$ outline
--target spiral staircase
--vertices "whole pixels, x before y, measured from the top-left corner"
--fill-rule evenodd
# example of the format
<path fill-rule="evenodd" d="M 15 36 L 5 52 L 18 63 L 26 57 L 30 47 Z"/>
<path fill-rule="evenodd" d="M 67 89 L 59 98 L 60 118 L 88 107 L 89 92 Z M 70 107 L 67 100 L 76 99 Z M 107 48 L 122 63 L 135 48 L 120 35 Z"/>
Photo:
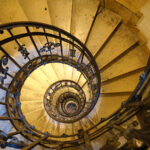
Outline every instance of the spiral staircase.
<path fill-rule="evenodd" d="M 0 93 L 0 142 L 1 148 L 8 149 L 20 149 L 24 150 L 33 149 L 40 150 L 55 149 L 59 150 L 64 149 L 71 150 L 76 149 L 99 150 L 109 150 L 108 141 L 115 142 L 111 150 L 119 149 L 130 141 L 124 133 L 125 129 L 132 125 L 137 129 L 143 128 L 143 124 L 139 115 L 145 106 L 149 106 L 149 100 L 147 103 L 150 66 L 148 49 L 142 34 L 135 26 L 137 22 L 141 17 L 141 13 L 134 13 L 129 9 L 119 0 L 44 0 L 0 0 Z M 140 140 L 145 144 L 141 138 L 135 141 L 137 146 Z"/>

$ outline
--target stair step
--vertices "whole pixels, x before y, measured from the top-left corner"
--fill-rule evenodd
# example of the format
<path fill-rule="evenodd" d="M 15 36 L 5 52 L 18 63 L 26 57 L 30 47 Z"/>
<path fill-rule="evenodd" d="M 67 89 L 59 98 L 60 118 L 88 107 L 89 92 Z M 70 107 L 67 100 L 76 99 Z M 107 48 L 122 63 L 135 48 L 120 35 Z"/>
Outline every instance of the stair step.
<path fill-rule="evenodd" d="M 43 111 L 43 107 L 40 107 L 35 110 L 33 110 L 29 112 L 24 113 L 23 115 L 26 116 L 31 115 L 33 113 Z M 33 119 L 31 122 L 34 121 Z"/>
<path fill-rule="evenodd" d="M 49 122 L 50 125 L 52 123 L 52 126 L 50 130 L 47 131 L 49 132 L 53 135 L 56 135 L 57 133 L 57 126 L 58 122 L 53 120 L 53 121 L 54 122 Z"/>
<path fill-rule="evenodd" d="M 133 45 L 137 42 L 138 39 L 137 38 L 126 26 L 122 24 L 119 29 L 118 29 L 114 35 L 103 49 L 99 55 L 96 59 L 97 65 L 98 63 L 99 68 L 101 68 L 105 66 L 113 60 L 118 56 L 127 50 Z"/>
<path fill-rule="evenodd" d="M 95 58 L 101 71 L 102 83 L 102 88 L 100 98 L 92 111 L 84 118 L 73 123 L 63 123 L 56 121 L 49 117 L 44 108 L 43 103 L 43 99 L 45 92 L 50 85 L 59 80 L 64 80 L 66 79 L 76 81 L 81 86 L 85 83 L 85 79 L 83 75 L 80 76 L 80 72 L 75 69 L 73 69 L 69 66 L 64 64 L 54 63 L 52 65 L 48 64 L 40 68 L 36 71 L 32 73 L 30 77 L 26 80 L 22 90 L 20 99 L 22 104 L 21 106 L 22 112 L 29 124 L 34 125 L 36 129 L 44 132 L 48 132 L 51 134 L 60 136 L 65 133 L 66 135 L 77 134 L 79 129 L 87 129 L 99 122 L 101 118 L 106 118 L 120 107 L 122 102 L 126 100 L 134 89 L 139 79 L 139 75 L 144 71 L 142 70 L 136 71 L 131 74 L 129 73 L 142 68 L 146 65 L 148 57 L 146 53 L 138 46 L 132 47 L 138 40 L 136 36 L 124 25 L 122 24 L 121 17 L 112 11 L 106 9 L 97 16 L 97 17 L 86 44 Z M 3 23 L 17 21 L 36 21 L 54 25 L 67 31 L 79 38 L 84 44 L 86 40 L 98 6 L 100 1 L 98 0 L 83 0 L 85 1 L 78 0 L 74 1 L 66 0 L 37 0 L 39 1 L 33 0 L 28 1 L 24 0 L 19 0 L 11 2 L 10 0 L 1 0 L 0 5 L 1 6 L 0 13 L 4 15 L 0 15 L 0 22 Z M 17 42 L 13 41 L 1 46 L 22 66 L 29 61 L 24 59 L 18 51 L 18 47 Z M 26 37 L 18 40 L 21 45 L 25 44 L 30 54 L 29 57 L 32 59 L 38 55 L 32 42 L 30 37 Z M 33 38 L 39 51 L 47 41 L 45 36 L 38 37 L 34 36 Z M 0 121 L 1 130 L 8 132 L 12 130 L 12 127 L 9 121 Z M 11 30 L 14 35 L 27 32 L 25 28 L 19 27 Z M 9 62 L 9 72 L 12 74 L 18 71 L 13 63 Z M 90 94 L 87 83 L 83 88 L 88 101 Z M 67 57 L 67 49 L 72 47 L 67 43 L 63 42 L 64 53 Z M 5 30 L 4 34 L 0 35 L 0 40 L 12 36 Z M 60 94 L 69 90 L 66 88 L 57 92 L 54 98 L 57 99 Z M 30 31 L 44 32 L 42 28 L 36 28 L 29 27 Z M 0 100 L 4 99 L 6 93 L 0 91 Z M 1 115 L 3 115 L 2 110 L 6 111 L 5 106 L 0 104 Z M 52 38 L 48 38 L 48 41 L 61 42 Z M 61 138 L 60 141 L 65 139 L 70 140 L 77 138 Z M 6 84 L 11 82 L 9 77 L 5 82 Z M 60 54 L 60 49 L 56 49 L 56 54 Z M 53 32 L 46 30 L 49 34 Z M 40 149 L 42 148 L 36 147 L 33 149 Z M 36 9 L 32 9 L 34 5 Z M 0 56 L 4 55 L 1 52 Z M 54 104 L 57 102 L 54 99 Z M 54 33 L 58 36 L 58 33 Z M 74 91 L 72 88 L 70 91 Z M 93 145 L 94 149 L 95 145 Z"/>
<path fill-rule="evenodd" d="M 51 82 L 52 81 L 49 81 L 53 79 L 48 79 L 47 77 L 43 72 L 43 70 L 42 72 L 40 68 L 38 69 L 37 69 L 30 74 L 30 77 L 40 84 L 41 86 L 42 87 L 46 89 L 48 88 Z M 49 69 L 48 66 L 47 69 Z M 46 66 L 41 66 L 44 67 Z"/>
<path fill-rule="evenodd" d="M 103 83 L 102 84 L 101 93 L 105 93 L 118 92 L 125 92 L 129 91 L 132 92 L 135 88 L 138 82 L 139 82 L 140 76 L 143 72 L 144 71 L 138 71 L 140 72 L 135 72 L 134 74 L 123 76 L 125 77 L 116 78 L 118 79 L 109 82 Z"/>
<path fill-rule="evenodd" d="M 29 124 L 33 125 L 33 127 L 36 123 L 36 122 L 39 118 L 40 117 L 44 115 L 45 114 L 44 109 L 38 109 L 36 110 L 35 110 L 29 113 L 24 114 L 25 117 Z"/>
<path fill-rule="evenodd" d="M 3 23 L 13 22 L 18 21 L 24 21 L 22 20 L 27 21 L 28 21 L 28 20 L 25 14 L 24 13 L 24 12 L 18 2 L 18 1 L 2 0 L 0 2 L 1 10 L 0 8 L 0 13 L 4 15 L 1 15 L 0 18 L 0 22 Z"/>
<path fill-rule="evenodd" d="M 46 116 L 46 119 L 44 129 L 43 127 L 44 132 L 48 132 L 48 130 L 47 129 L 50 124 L 49 120 L 49 116 Z"/>
<path fill-rule="evenodd" d="M 72 126 L 72 125 L 73 124 L 69 123 L 65 125 L 65 128 L 64 133 L 68 135 L 72 135 L 73 132 L 71 131 L 73 131 Z M 69 130 L 68 131 L 68 129 L 69 129 Z"/>
<path fill-rule="evenodd" d="M 42 1 L 44 0 L 37 0 L 39 1 L 33 0 L 28 1 L 24 0 L 19 0 L 19 4 L 20 4 L 23 10 L 28 18 L 29 21 L 41 22 L 44 23 L 51 24 L 51 22 L 49 14 L 49 10 L 48 5 L 46 0 Z M 33 9 L 33 8 L 34 5 L 34 8 L 37 8 L 35 9 Z"/>
<path fill-rule="evenodd" d="M 86 130 L 90 128 L 90 127 L 94 125 L 92 124 L 91 126 L 91 121 L 89 120 L 87 116 L 83 118 L 80 120 L 80 121 L 84 130 Z"/>
<path fill-rule="evenodd" d="M 41 108 L 42 109 L 43 107 L 43 111 L 44 110 L 43 106 L 44 107 L 42 102 L 40 101 L 41 102 L 36 102 L 32 101 L 32 102 L 27 103 L 29 102 L 23 102 L 21 106 L 21 111 L 22 109 L 23 114 L 27 113 L 38 110 Z"/>
<path fill-rule="evenodd" d="M 86 45 L 92 54 L 95 55 L 97 52 L 102 46 L 105 42 L 110 36 L 115 29 L 121 21 L 121 17 L 118 15 L 107 9 L 104 9 L 97 17 L 93 27 L 91 31 L 91 33 L 89 37 L 88 41 Z"/>
<path fill-rule="evenodd" d="M 130 94 L 126 95 L 112 95 L 101 96 L 98 101 L 94 108 L 91 112 L 91 117 L 93 118 L 90 118 L 98 121 L 102 120 L 100 119 L 102 118 L 106 118 L 117 110 L 121 106 L 122 102 L 126 101 Z"/>
<path fill-rule="evenodd" d="M 65 78 L 64 70 L 63 65 L 64 64 L 58 63 L 55 63 L 51 64 L 53 68 L 53 69 L 57 76 L 59 80 L 64 80 Z M 58 72 L 58 70 L 59 70 L 59 71 Z"/>
<path fill-rule="evenodd" d="M 28 101 L 29 98 L 36 98 L 34 99 L 38 98 L 42 99 L 44 97 L 45 91 L 43 90 L 44 91 L 41 90 L 37 92 L 33 90 L 27 89 L 23 87 L 21 90 L 21 98 L 23 98 L 22 101 Z M 25 98 L 25 99 L 24 100 L 24 98 Z"/>
<path fill-rule="evenodd" d="M 38 56 L 38 55 L 32 42 L 29 36 L 26 37 L 22 38 L 21 38 L 17 40 L 20 44 L 21 46 L 24 45 L 25 45 L 24 47 L 26 48 L 29 53 L 29 58 L 31 59 L 37 56 Z M 27 31 L 25 27 L 15 27 L 17 28 L 12 28 L 11 31 L 13 35 L 17 35 L 27 33 Z M 34 39 L 37 46 L 37 47 L 41 48 L 42 47 L 41 42 L 39 39 L 41 37 L 34 36 L 33 39 Z M 38 30 L 36 28 L 30 27 L 29 28 L 31 32 Z M 19 51 L 18 53 L 20 53 Z"/>
<path fill-rule="evenodd" d="M 38 91 L 42 91 L 42 93 L 47 89 L 43 89 L 41 85 L 39 85 L 41 84 L 37 82 L 37 81 L 30 77 L 28 77 L 26 81 L 24 83 L 23 88 L 35 91 L 37 92 Z M 38 88 L 37 89 L 37 87 L 38 87 Z"/>
<path fill-rule="evenodd" d="M 122 75 L 133 70 L 135 70 L 143 67 L 147 64 L 148 56 L 140 47 L 140 46 L 137 47 L 132 50 L 133 51 L 128 52 L 125 56 L 121 58 L 116 62 L 113 64 L 109 66 L 109 68 L 101 72 L 101 75 L 102 81 L 105 81 L 112 78 L 116 77 L 120 75 Z"/>
<path fill-rule="evenodd" d="M 138 18 L 138 16 L 134 15 L 133 12 L 132 12 L 127 8 L 122 5 L 116 1 L 112 0 L 108 0 L 110 1 L 106 1 L 105 6 L 107 8 L 111 10 L 117 14 L 120 15 L 124 23 L 132 22 L 133 21 L 133 23 L 135 23 L 133 20 L 136 18 L 137 20 Z M 133 18 L 134 16 L 134 19 Z"/>
<path fill-rule="evenodd" d="M 51 134 L 55 132 L 55 128 L 56 122 L 55 120 L 49 119 L 48 124 L 46 131 L 47 131 Z"/>
<path fill-rule="evenodd" d="M 66 31 L 70 32 L 71 17 L 72 9 L 72 1 L 68 0 L 60 0 L 62 1 L 57 0 L 53 1 L 54 0 L 48 0 L 47 2 L 48 4 L 50 16 L 52 24 L 53 25 L 65 30 Z M 63 49 L 63 54 L 66 55 L 67 55 L 67 53 L 66 49 L 70 48 L 69 47 L 69 44 L 65 42 L 62 41 Z M 60 42 L 60 41 L 55 39 L 55 42 Z M 57 31 L 56 33 L 55 31 L 54 34 L 58 35 Z M 59 53 L 60 55 L 60 51 L 59 49 Z"/>
<path fill-rule="evenodd" d="M 45 115 L 41 115 L 37 121 L 36 119 L 36 124 L 35 125 L 36 129 L 44 133 L 45 132 L 46 132 L 45 128 L 47 120 L 47 116 Z"/>
<path fill-rule="evenodd" d="M 4 1 L 2 0 L 0 6 L 1 4 L 1 8 L 0 13 L 1 11 L 4 15 L 3 14 L 0 18 L 0 22 L 3 23 L 13 22 L 20 21 L 28 21 L 28 19 L 25 13 L 25 11 L 22 7 L 18 1 L 12 2 L 11 2 L 8 0 Z M 26 32 L 25 28 L 19 28 L 21 27 L 14 29 L 12 29 L 14 35 L 15 34 L 26 33 Z M 29 45 L 28 43 L 29 39 L 28 41 L 27 38 L 24 38 L 19 40 L 23 44 Z M 12 46 L 10 50 L 8 51 L 13 55 L 14 55 L 14 50 L 12 48 L 13 47 L 15 46 Z M 36 36 L 34 37 L 37 44 L 38 45 L 40 44 L 38 39 Z M 32 9 L 32 13 L 29 12 L 30 16 L 32 16 L 33 12 L 33 10 L 37 11 L 40 9 Z M 39 17 L 40 19 L 44 18 L 46 21 L 45 14 L 44 17 Z M 33 31 L 33 29 L 34 28 L 30 27 L 30 30 Z M 22 5 L 25 7 L 24 5 L 28 3 L 27 2 Z M 33 47 L 33 44 L 32 46 L 30 45 L 30 47 Z M 31 7 L 34 5 L 30 5 Z M 7 12 L 5 11 L 7 8 Z M 34 20 L 32 17 L 32 21 Z M 13 51 L 12 53 L 11 53 L 12 49 Z M 39 16 L 39 14 L 36 15 Z M 36 48 L 32 49 L 35 50 L 35 49 Z M 30 43 L 31 43 L 31 41 L 29 42 Z M 43 6 L 42 4 L 41 6 Z"/>
<path fill-rule="evenodd" d="M 49 83 L 50 85 L 59 80 L 58 79 L 58 78 L 54 70 L 52 65 L 50 64 L 45 64 L 47 65 L 43 66 L 40 68 L 48 79 L 49 81 L 50 82 L 52 83 Z"/>
<path fill-rule="evenodd" d="M 118 2 L 122 5 L 129 9 L 131 9 L 129 10 L 135 13 L 137 13 L 144 4 L 145 4 L 146 0 L 135 0 L 134 2 L 131 0 L 123 1 L 125 0 L 115 0 Z M 136 5 L 135 6 L 135 4 L 136 4 Z"/>
<path fill-rule="evenodd" d="M 18 39 L 18 43 L 19 41 L 20 45 L 26 45 L 23 47 L 25 47 L 29 54 L 29 56 L 27 56 L 31 59 L 35 59 L 34 58 L 39 56 L 35 49 L 35 48 L 29 36 L 25 37 L 20 39 Z M 12 29 L 12 33 L 15 35 L 16 34 L 25 33 L 27 32 L 25 28 L 21 27 L 16 28 Z M 39 37 L 35 36 L 33 38 L 35 42 L 37 47 L 40 49 L 45 43 L 42 45 Z M 32 31 L 32 32 L 36 30 L 30 27 L 30 31 Z M 29 58 L 25 59 L 28 60 L 28 59 Z M 20 53 L 19 51 L 18 53 Z M 44 39 L 45 41 L 45 38 Z"/>
<path fill-rule="evenodd" d="M 70 32 L 70 27 L 71 17 L 72 5 L 72 1 L 68 0 L 58 0 L 52 1 L 54 0 L 49 0 L 47 1 L 50 15 L 52 24 L 55 26 L 56 26 L 69 32 Z"/>
<path fill-rule="evenodd" d="M 71 2 L 73 3 L 72 10 L 72 17 L 71 26 L 71 30 L 70 32 L 84 43 L 88 34 L 90 27 L 92 23 L 94 17 L 96 13 L 97 8 L 99 4 L 99 0 L 86 0 L 84 1 L 78 0 L 74 1 Z"/>

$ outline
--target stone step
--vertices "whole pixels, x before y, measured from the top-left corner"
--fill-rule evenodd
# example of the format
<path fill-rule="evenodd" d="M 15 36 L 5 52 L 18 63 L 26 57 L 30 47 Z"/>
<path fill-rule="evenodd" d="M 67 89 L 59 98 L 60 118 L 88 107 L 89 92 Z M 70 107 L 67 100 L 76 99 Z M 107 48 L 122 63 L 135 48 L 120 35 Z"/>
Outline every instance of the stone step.
<path fill-rule="evenodd" d="M 130 51 L 116 62 L 110 65 L 109 68 L 106 69 L 101 72 L 101 75 L 102 81 L 105 81 L 110 79 L 127 73 L 133 71 L 131 70 L 136 70 L 145 66 L 146 66 L 148 58 L 148 55 L 143 51 L 142 50 L 140 46 L 139 46 L 135 48 Z"/>
<path fill-rule="evenodd" d="M 139 82 L 140 76 L 143 72 L 144 71 L 139 70 L 141 71 L 136 72 L 132 74 L 128 74 L 124 76 L 122 76 L 119 78 L 105 82 L 101 84 L 102 88 L 101 86 L 101 93 L 105 93 L 118 92 L 125 92 L 129 91 L 132 92 L 135 88 L 138 82 Z"/>
<path fill-rule="evenodd" d="M 73 2 L 72 7 L 72 13 L 71 28 L 70 32 L 84 43 L 88 34 L 90 28 L 94 17 L 96 13 L 97 8 L 99 4 L 99 1 L 97 0 L 87 0 L 83 1 L 78 0 L 74 1 L 71 2 Z"/>
<path fill-rule="evenodd" d="M 122 103 L 122 102 L 126 101 L 130 94 L 125 95 L 119 94 L 121 95 L 116 95 L 110 94 L 112 95 L 103 95 L 102 97 L 102 94 L 98 101 L 93 110 L 90 112 L 89 116 L 91 120 L 94 120 L 92 121 L 96 123 L 95 124 L 99 122 L 101 119 L 102 118 L 106 118 L 113 113 L 118 109 L 119 109 Z"/>
<path fill-rule="evenodd" d="M 126 51 L 139 40 L 137 38 L 130 30 L 126 26 L 122 24 L 113 36 L 105 46 L 100 53 L 96 58 L 96 61 L 100 69 L 102 68 L 112 61 L 117 57 Z"/>
<path fill-rule="evenodd" d="M 121 17 L 118 15 L 107 9 L 105 9 L 102 11 L 103 12 L 99 14 L 96 19 L 90 35 L 86 45 L 87 47 L 94 56 L 104 44 L 107 40 L 112 34 L 121 21 Z"/>
<path fill-rule="evenodd" d="M 41 83 L 39 83 L 31 77 L 28 77 L 24 83 L 23 87 L 26 89 L 33 90 L 37 92 L 37 91 L 41 91 L 43 92 L 46 90 L 44 89 L 43 89 L 41 85 L 39 84 Z M 38 88 L 37 89 L 37 87 L 38 87 Z"/>

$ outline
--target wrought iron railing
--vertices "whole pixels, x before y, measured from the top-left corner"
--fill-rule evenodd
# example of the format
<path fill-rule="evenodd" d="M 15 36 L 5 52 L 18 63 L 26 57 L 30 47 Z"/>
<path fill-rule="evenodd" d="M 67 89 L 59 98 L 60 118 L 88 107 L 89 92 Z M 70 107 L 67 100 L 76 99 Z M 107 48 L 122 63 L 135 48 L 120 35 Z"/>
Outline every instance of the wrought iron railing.
<path fill-rule="evenodd" d="M 113 128 L 114 124 L 120 125 L 129 119 L 133 116 L 139 111 L 140 111 L 140 107 L 127 107 L 133 102 L 140 101 L 143 92 L 147 84 L 145 83 L 149 82 L 150 65 L 149 62 L 145 70 L 145 73 L 141 76 L 140 81 L 135 90 L 129 99 L 125 102 L 122 105 L 117 111 L 107 118 L 103 118 L 96 124 L 87 130 L 71 135 L 64 134 L 60 136 L 52 135 L 48 133 L 43 133 L 32 126 L 27 122 L 21 110 L 20 95 L 20 91 L 24 83 L 24 82 L 33 71 L 42 65 L 49 63 L 62 63 L 67 64 L 75 68 L 82 73 L 86 80 L 86 84 L 88 84 L 89 90 L 91 92 L 88 105 L 89 105 L 86 110 L 82 115 L 74 119 L 74 121 L 80 119 L 89 113 L 94 107 L 99 97 L 100 93 L 100 73 L 98 69 L 97 65 L 93 57 L 86 47 L 77 39 L 70 34 L 56 27 L 44 24 L 31 22 L 21 22 L 17 23 L 13 23 L 0 26 L 0 35 L 3 39 L 0 40 L 0 48 L 1 52 L 0 69 L 1 76 L 0 81 L 1 81 L 0 88 L 1 90 L 6 91 L 5 101 L 0 102 L 1 105 L 5 105 L 7 109 L 7 116 L 1 116 L 0 120 L 10 120 L 14 127 L 15 127 L 16 131 L 11 133 L 5 134 L 2 130 L 0 134 L 1 140 L 1 147 L 3 148 L 8 145 L 9 146 L 16 146 L 16 148 L 24 147 L 24 149 L 30 149 L 34 147 L 39 144 L 46 147 L 57 149 L 61 144 L 61 147 L 70 147 L 86 143 L 87 138 L 90 141 L 102 135 Z M 3 46 L 11 42 L 15 42 L 18 46 L 17 50 L 13 49 L 13 53 L 19 53 L 21 57 L 25 62 L 24 66 L 20 63 L 19 59 L 14 58 L 8 50 Z M 79 90 L 82 94 L 81 99 L 75 98 L 78 97 L 70 92 L 68 97 L 72 99 L 74 105 L 80 114 L 82 106 L 79 110 L 78 108 L 78 103 L 83 103 L 83 108 L 86 104 L 86 98 L 84 97 L 84 93 Z M 21 134 L 26 138 L 32 141 L 31 144 L 24 143 L 20 141 L 11 142 L 7 142 L 7 140 L 18 134 Z M 60 101 L 65 101 L 64 105 L 62 105 L 62 109 L 57 108 L 58 113 L 60 111 L 64 115 L 69 115 L 70 111 L 66 107 L 67 102 L 62 98 L 67 95 L 63 95 Z M 34 46 L 34 50 L 31 51 L 23 42 L 21 42 L 23 38 L 29 38 L 32 45 Z M 41 46 L 36 43 L 36 37 L 42 38 L 44 44 Z M 23 32 L 15 35 L 14 29 L 22 31 Z M 17 73 L 13 72 L 13 68 L 14 64 L 16 67 Z M 77 85 L 73 83 L 75 88 L 79 89 L 83 89 Z M 10 82 L 8 85 L 4 83 L 10 78 Z M 59 89 L 63 87 L 61 84 L 65 81 L 60 81 L 60 85 Z M 65 87 L 68 83 L 73 81 L 66 81 Z M 10 36 L 5 36 L 6 33 L 9 33 Z M 100 125 L 105 122 L 106 122 L 104 126 Z M 13 66 L 8 63 L 13 62 Z M 56 120 L 60 121 L 58 116 Z M 36 55 L 35 58 L 32 54 Z M 81 102 L 80 99 L 84 101 Z M 67 44 L 67 48 L 65 47 Z M 52 99 L 48 100 L 51 101 Z"/>
<path fill-rule="evenodd" d="M 46 64 L 51 63 L 61 63 L 69 65 L 78 70 L 84 77 L 89 88 L 90 96 L 87 103 L 86 98 L 84 93 L 79 85 L 71 81 L 65 81 L 72 84 L 68 86 L 75 88 L 81 94 L 79 99 L 75 96 L 71 96 L 72 103 L 64 102 L 65 104 L 62 106 L 63 114 L 67 115 L 64 109 L 69 105 L 73 105 L 78 108 L 78 117 L 76 113 L 76 115 L 72 117 L 72 120 L 63 120 L 66 122 L 71 121 L 75 121 L 80 119 L 86 115 L 92 110 L 96 103 L 98 99 L 100 92 L 100 76 L 98 68 L 96 63 L 90 52 L 88 50 L 80 41 L 70 34 L 56 27 L 44 24 L 31 22 L 20 22 L 18 23 L 13 23 L 0 26 L 1 35 L 2 39 L 0 42 L 0 48 L 2 57 L 0 62 L 1 72 L 1 83 L 0 88 L 6 92 L 5 102 L 0 104 L 6 105 L 7 109 L 8 116 L 6 117 L 1 116 L 0 119 L 3 120 L 10 120 L 13 125 L 18 132 L 17 133 L 21 134 L 27 138 L 31 140 L 36 140 L 45 135 L 46 134 L 37 130 L 27 122 L 21 110 L 21 104 L 20 99 L 21 89 L 25 81 L 32 72 L 39 67 Z M 4 47 L 8 44 L 14 42 L 16 43 L 18 48 L 14 47 L 13 54 L 20 54 L 20 60 L 11 56 L 10 52 Z M 46 147 L 49 142 L 53 141 L 53 143 L 60 143 L 59 139 L 54 142 L 50 137 L 61 139 L 76 136 L 77 135 L 66 135 L 61 136 L 49 135 L 47 141 L 43 143 Z M 30 45 L 34 46 L 34 50 L 30 50 L 22 41 L 26 38 L 30 41 Z M 43 46 L 36 44 L 36 38 L 42 38 Z M 5 83 L 8 79 L 8 77 L 11 78 L 10 83 L 6 85 Z M 21 33 L 17 34 L 13 31 L 15 30 L 21 31 Z M 17 67 L 17 72 L 13 72 L 14 66 Z M 24 61 L 25 65 L 22 65 L 21 61 Z M 55 119 L 60 120 L 58 116 L 55 117 Z M 10 66 L 9 62 L 14 63 Z M 64 81 L 60 81 L 61 85 Z M 67 87 L 67 84 L 63 85 Z M 63 89 L 63 86 L 59 87 Z M 68 111 L 70 109 L 65 109 Z M 82 105 L 77 104 L 81 103 Z M 66 104 L 66 107 L 64 106 Z"/>

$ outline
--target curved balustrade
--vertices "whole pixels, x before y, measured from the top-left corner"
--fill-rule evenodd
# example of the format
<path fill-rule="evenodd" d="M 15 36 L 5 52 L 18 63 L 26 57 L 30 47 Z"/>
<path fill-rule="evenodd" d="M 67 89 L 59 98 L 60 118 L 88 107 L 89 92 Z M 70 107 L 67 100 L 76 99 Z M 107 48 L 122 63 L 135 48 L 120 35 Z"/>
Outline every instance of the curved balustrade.
<path fill-rule="evenodd" d="M 61 122 L 69 122 L 71 123 L 81 119 L 82 118 L 87 114 L 88 110 L 90 110 L 91 103 L 90 102 L 86 102 L 86 97 L 84 92 L 80 86 L 76 83 L 72 81 L 66 80 L 61 80 L 51 85 L 48 89 L 45 94 L 44 103 L 45 108 L 47 112 L 53 119 L 58 121 Z M 61 92 L 63 93 L 58 93 L 58 90 L 66 88 L 66 91 Z M 54 98 L 56 94 L 58 98 L 57 98 L 56 102 L 54 99 L 53 101 L 53 96 Z M 69 107 L 73 107 L 73 108 L 69 108 Z M 74 110 L 72 109 L 74 108 Z M 74 112 L 71 112 L 72 111 Z"/>
<path fill-rule="evenodd" d="M 141 79 L 135 90 L 129 99 L 113 114 L 107 118 L 102 118 L 97 124 L 90 128 L 86 131 L 82 131 L 77 134 L 71 135 L 64 135 L 59 136 L 51 135 L 48 133 L 43 133 L 39 131 L 33 126 L 28 123 L 21 110 L 20 95 L 21 88 L 22 88 L 25 81 L 32 72 L 39 67 L 46 64 L 51 63 L 62 63 L 67 64 L 78 70 L 84 76 L 86 80 L 85 84 L 87 84 L 90 92 L 90 97 L 88 103 L 85 97 L 85 93 L 82 91 L 82 87 L 72 81 L 58 81 L 59 85 L 56 83 L 51 86 L 47 91 L 45 95 L 44 101 L 44 105 L 46 110 L 49 115 L 56 120 L 64 122 L 70 122 L 78 120 L 88 114 L 94 107 L 99 97 L 100 93 L 100 73 L 98 69 L 97 65 L 93 57 L 86 47 L 77 39 L 70 34 L 56 27 L 45 24 L 30 22 L 21 22 L 17 23 L 13 23 L 0 26 L 0 34 L 4 35 L 6 31 L 11 35 L 5 38 L 0 41 L 1 58 L 0 63 L 0 74 L 1 72 L 0 81 L 1 81 L 0 88 L 8 93 L 6 95 L 5 102 L 0 103 L 2 105 L 6 105 L 7 109 L 8 116 L 3 117 L 2 115 L 0 118 L 2 120 L 10 120 L 13 125 L 17 131 L 9 134 L 15 135 L 18 134 L 22 134 L 25 138 L 29 139 L 33 142 L 27 146 L 24 142 L 24 149 L 29 149 L 39 144 L 51 148 L 56 148 L 60 145 L 64 147 L 70 147 L 85 143 L 85 135 L 90 141 L 100 136 L 113 128 L 115 124 L 119 125 L 125 122 L 139 111 L 140 111 L 140 107 L 127 107 L 134 101 L 140 101 L 140 97 L 146 85 L 145 84 L 146 80 L 149 76 L 150 71 L 150 67 L 149 62 L 144 74 L 141 77 Z M 17 43 L 18 47 L 15 53 L 20 53 L 23 59 L 26 63 L 23 65 L 3 48 L 3 44 L 4 45 L 11 42 Z M 49 108 L 53 105 L 51 105 L 53 97 L 47 98 L 47 94 L 54 95 L 59 88 L 63 88 L 63 86 L 76 89 L 79 92 L 75 93 L 67 92 L 61 93 L 55 104 L 59 107 L 55 108 Z M 30 38 L 31 43 L 34 47 L 34 50 L 32 52 L 23 42 L 22 44 L 19 40 L 27 37 Z M 9 62 L 11 62 L 18 68 L 18 72 L 14 75 L 8 66 Z M 37 37 L 41 37 L 45 39 L 44 44 L 39 49 L 39 46 L 34 39 Z M 17 34 L 13 34 L 13 29 L 19 28 L 23 28 L 24 33 Z M 3 84 L 8 77 L 12 79 L 9 85 Z M 53 85 L 54 94 L 49 92 Z M 32 54 L 36 54 L 37 57 L 32 57 Z M 58 111 L 57 115 L 51 112 Z M 105 122 L 107 123 L 103 126 L 99 126 Z M 5 141 L 10 137 L 8 137 L 3 139 Z M 74 139 L 70 139 L 70 137 L 74 137 Z M 85 110 L 83 109 L 87 106 Z"/>
<path fill-rule="evenodd" d="M 96 103 L 98 99 L 100 92 L 100 77 L 98 68 L 94 59 L 91 54 L 88 50 L 80 41 L 70 34 L 56 27 L 44 24 L 31 22 L 19 22 L 17 23 L 13 23 L 0 26 L 0 29 L 2 37 L 6 32 L 11 36 L 7 36 L 0 41 L 0 48 L 2 56 L 0 63 L 1 65 L 1 71 L 2 75 L 1 80 L 1 84 L 0 88 L 7 92 L 5 101 L 7 108 L 8 113 L 8 117 L 1 117 L 1 119 L 10 120 L 18 132 L 19 131 L 24 136 L 31 140 L 35 140 L 39 137 L 46 134 L 37 130 L 27 122 L 22 112 L 20 99 L 21 89 L 25 81 L 32 72 L 39 67 L 46 64 L 51 63 L 60 63 L 67 64 L 78 70 L 84 77 L 86 79 L 85 84 L 87 84 L 90 92 L 90 96 L 87 104 L 84 92 L 83 93 L 82 88 L 72 81 L 70 88 L 74 87 L 77 91 L 80 87 L 80 91 L 78 91 L 78 95 L 82 94 L 81 98 L 77 98 L 77 95 L 73 93 L 71 97 L 71 93 L 67 101 L 64 100 L 64 104 L 61 104 L 62 109 L 57 111 L 61 111 L 61 116 L 66 115 L 66 119 L 61 119 L 61 121 L 70 122 L 78 120 L 88 114 L 92 110 Z M 6 49 L 4 49 L 5 45 L 14 41 L 18 46 L 17 51 L 14 51 L 14 53 L 19 53 L 25 63 L 24 66 L 19 60 L 12 57 Z M 10 73 L 13 71 L 9 68 L 7 66 L 10 61 L 18 68 L 18 71 L 15 75 Z M 30 45 L 34 45 L 34 49 L 30 50 L 27 45 L 21 42 L 23 38 L 30 38 Z M 43 39 L 44 37 L 43 46 L 39 46 L 35 39 L 38 37 Z M 13 34 L 13 30 L 17 29 L 22 28 L 23 33 L 17 34 Z M 5 86 L 4 81 L 8 79 L 8 75 L 12 80 L 9 85 Z M 77 112 L 69 115 L 67 113 L 71 112 L 73 104 Z M 63 136 L 48 135 L 50 136 L 48 137 L 63 138 Z M 69 135 L 65 137 L 71 137 L 77 135 Z M 70 116 L 73 116 L 71 120 L 68 120 Z M 60 121 L 57 117 L 52 117 L 56 119 Z M 51 142 L 51 139 L 47 140 Z M 79 115 L 77 118 L 77 114 Z M 57 89 L 54 90 L 57 91 Z"/>

